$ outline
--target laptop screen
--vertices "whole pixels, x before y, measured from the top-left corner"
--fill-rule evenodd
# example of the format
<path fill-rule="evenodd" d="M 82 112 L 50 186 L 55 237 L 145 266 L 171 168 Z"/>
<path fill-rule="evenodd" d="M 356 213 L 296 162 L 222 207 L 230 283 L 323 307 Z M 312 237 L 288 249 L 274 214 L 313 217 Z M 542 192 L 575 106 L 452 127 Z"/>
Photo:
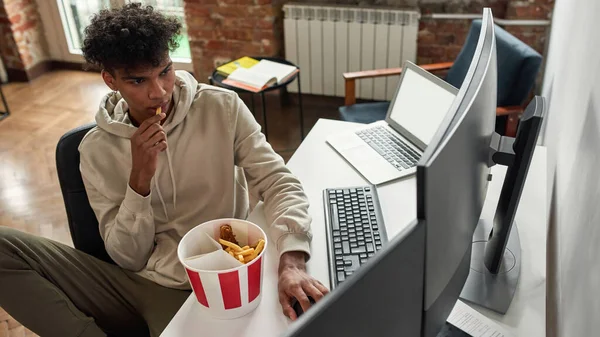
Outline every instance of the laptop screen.
<path fill-rule="evenodd" d="M 404 67 L 404 73 L 400 87 L 390 109 L 388 119 L 393 124 L 399 125 L 410 133 L 426 146 L 430 141 L 437 130 L 439 125 L 450 107 L 455 97 L 458 90 L 450 86 L 442 80 L 429 73 L 422 74 L 423 70 L 420 69 L 416 70 L 409 67 Z"/>

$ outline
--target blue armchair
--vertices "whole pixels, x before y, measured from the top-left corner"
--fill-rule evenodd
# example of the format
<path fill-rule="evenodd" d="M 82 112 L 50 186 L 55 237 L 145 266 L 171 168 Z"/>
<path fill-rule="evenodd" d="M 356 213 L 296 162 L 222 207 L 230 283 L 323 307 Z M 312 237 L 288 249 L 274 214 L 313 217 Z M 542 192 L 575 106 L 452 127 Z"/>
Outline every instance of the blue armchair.
<path fill-rule="evenodd" d="M 542 60 L 542 56 L 530 47 L 500 27 L 495 27 L 496 38 L 498 75 L 497 102 L 498 107 L 496 111 L 497 120 L 496 127 L 497 132 L 504 135 L 514 137 L 517 129 L 519 118 L 523 111 L 523 106 L 534 85 Z M 396 75 L 401 74 L 402 68 L 392 68 L 376 70 L 344 73 L 345 85 L 345 105 L 339 108 L 340 117 L 342 120 L 361 123 L 369 123 L 384 119 L 390 102 L 380 102 L 356 103 L 356 80 L 360 79 Z M 465 43 L 455 62 L 419 65 L 430 72 L 448 70 L 445 80 L 459 89 L 466 74 L 476 47 L 481 27 L 481 19 L 473 21 Z"/>

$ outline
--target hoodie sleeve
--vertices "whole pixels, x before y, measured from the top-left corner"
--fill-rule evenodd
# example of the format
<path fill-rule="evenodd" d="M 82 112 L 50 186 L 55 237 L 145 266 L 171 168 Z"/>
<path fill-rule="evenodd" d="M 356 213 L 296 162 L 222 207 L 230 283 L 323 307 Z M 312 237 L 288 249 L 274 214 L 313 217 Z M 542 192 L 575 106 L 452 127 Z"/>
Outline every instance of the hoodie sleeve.
<path fill-rule="evenodd" d="M 238 96 L 233 95 L 233 116 L 235 161 L 236 165 L 243 168 L 252 194 L 257 196 L 264 202 L 265 218 L 270 227 L 270 235 L 275 242 L 280 254 L 290 251 L 303 251 L 310 257 L 310 242 L 312 238 L 311 225 L 312 220 L 308 211 L 309 203 L 300 182 L 289 170 L 280 156 L 274 151 L 261 132 L 261 127 L 256 121 L 250 111 Z"/>
<path fill-rule="evenodd" d="M 99 224 L 99 231 L 104 242 L 107 253 L 120 267 L 133 271 L 140 271 L 146 264 L 154 246 L 154 240 L 155 226 L 152 208 L 150 204 L 151 194 L 145 197 L 138 194 L 127 184 L 123 200 L 112 200 L 100 191 L 99 186 L 102 186 L 103 178 L 97 172 L 94 164 L 94 158 L 90 158 L 88 151 L 80 150 L 80 169 L 88 198 Z"/>

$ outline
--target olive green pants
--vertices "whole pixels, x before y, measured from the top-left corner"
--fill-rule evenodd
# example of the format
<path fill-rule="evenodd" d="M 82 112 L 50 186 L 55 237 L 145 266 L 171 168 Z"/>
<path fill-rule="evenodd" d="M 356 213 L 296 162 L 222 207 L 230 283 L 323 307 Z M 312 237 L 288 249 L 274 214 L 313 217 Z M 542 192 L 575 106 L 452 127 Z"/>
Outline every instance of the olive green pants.
<path fill-rule="evenodd" d="M 166 288 L 112 264 L 107 263 L 78 250 L 54 241 L 0 226 L 0 306 L 23 325 L 41 336 L 159 336 L 191 292 Z"/>

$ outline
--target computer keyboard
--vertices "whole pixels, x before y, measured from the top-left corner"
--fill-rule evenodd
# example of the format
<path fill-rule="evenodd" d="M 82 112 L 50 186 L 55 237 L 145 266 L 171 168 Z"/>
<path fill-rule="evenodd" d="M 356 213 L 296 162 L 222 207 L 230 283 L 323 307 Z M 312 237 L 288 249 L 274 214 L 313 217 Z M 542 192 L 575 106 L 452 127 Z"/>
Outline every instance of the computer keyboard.
<path fill-rule="evenodd" d="M 345 280 L 380 249 L 388 241 L 376 191 L 372 186 L 359 186 L 350 188 L 324 190 L 325 218 L 326 222 L 331 285 L 332 289 Z"/>
<path fill-rule="evenodd" d="M 360 130 L 355 133 L 395 167 L 399 170 L 403 170 L 415 166 L 421 155 L 418 153 L 407 144 L 384 127 L 380 126 L 376 126 L 374 127 Z"/>

